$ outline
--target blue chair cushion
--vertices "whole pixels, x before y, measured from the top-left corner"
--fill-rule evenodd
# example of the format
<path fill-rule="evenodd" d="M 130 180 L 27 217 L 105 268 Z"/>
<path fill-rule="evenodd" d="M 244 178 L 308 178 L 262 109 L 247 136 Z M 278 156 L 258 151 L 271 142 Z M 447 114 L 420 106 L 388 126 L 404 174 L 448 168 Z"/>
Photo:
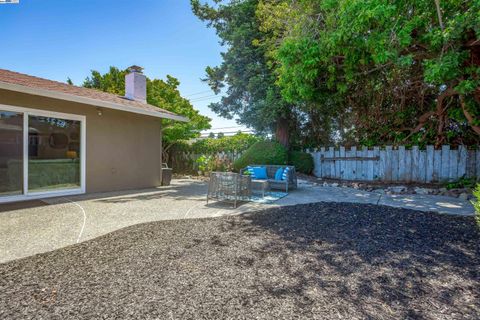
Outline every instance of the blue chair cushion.
<path fill-rule="evenodd" d="M 290 170 L 290 168 L 288 167 L 286 167 L 283 172 L 282 176 L 282 180 L 287 180 L 288 178 L 288 174 Z"/>
<path fill-rule="evenodd" d="M 251 178 L 258 179 L 266 179 L 268 178 L 267 173 L 267 171 L 265 167 L 253 167 L 254 175 L 255 176 Z"/>
<path fill-rule="evenodd" d="M 276 180 L 282 180 L 284 170 L 283 168 L 279 168 L 276 172 L 274 178 Z"/>

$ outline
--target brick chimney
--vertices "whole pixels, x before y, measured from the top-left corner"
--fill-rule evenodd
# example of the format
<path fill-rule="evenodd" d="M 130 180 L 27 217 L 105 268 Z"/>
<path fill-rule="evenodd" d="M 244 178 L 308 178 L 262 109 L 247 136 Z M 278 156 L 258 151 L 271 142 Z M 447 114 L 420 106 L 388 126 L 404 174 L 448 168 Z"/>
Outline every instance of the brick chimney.
<path fill-rule="evenodd" d="M 142 72 L 143 68 L 135 65 L 128 68 L 128 72 L 125 77 L 125 97 L 128 99 L 146 103 L 146 76 Z"/>

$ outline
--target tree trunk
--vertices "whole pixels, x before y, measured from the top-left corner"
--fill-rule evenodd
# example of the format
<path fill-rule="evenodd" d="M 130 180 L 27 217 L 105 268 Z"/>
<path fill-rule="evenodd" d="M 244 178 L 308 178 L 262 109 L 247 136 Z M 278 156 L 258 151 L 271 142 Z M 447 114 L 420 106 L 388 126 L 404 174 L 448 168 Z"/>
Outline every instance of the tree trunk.
<path fill-rule="evenodd" d="M 289 147 L 289 124 L 288 119 L 281 117 L 277 119 L 276 131 L 275 136 L 277 141 L 281 144 L 287 148 Z"/>
<path fill-rule="evenodd" d="M 438 18 L 440 27 L 442 31 L 444 31 L 444 27 L 443 22 L 441 8 L 440 4 L 440 0 L 435 0 L 435 4 Z"/>

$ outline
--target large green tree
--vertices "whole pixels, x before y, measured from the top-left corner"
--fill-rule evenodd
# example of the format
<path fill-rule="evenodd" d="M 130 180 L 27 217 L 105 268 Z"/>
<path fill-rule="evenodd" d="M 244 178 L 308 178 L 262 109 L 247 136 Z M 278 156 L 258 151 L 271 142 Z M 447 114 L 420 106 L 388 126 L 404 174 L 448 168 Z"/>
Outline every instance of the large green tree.
<path fill-rule="evenodd" d="M 249 126 L 260 132 L 275 132 L 276 137 L 282 144 L 287 145 L 292 134 L 291 130 L 297 127 L 297 113 L 293 103 L 287 102 L 280 93 L 279 87 L 275 84 L 276 78 L 273 69 L 266 56 L 265 47 L 258 45 L 267 35 L 260 30 L 260 22 L 255 14 L 259 0 L 215 0 L 213 5 L 196 0 L 191 0 L 192 7 L 194 14 L 202 20 L 207 22 L 209 27 L 214 28 L 226 49 L 222 56 L 223 60 L 220 66 L 206 68 L 207 76 L 206 80 L 214 92 L 218 94 L 223 88 L 227 92 L 220 102 L 211 104 L 210 108 L 216 113 L 223 117 L 228 118 L 238 117 L 239 123 Z"/>
<path fill-rule="evenodd" d="M 200 114 L 198 110 L 195 110 L 189 101 L 181 96 L 178 87 L 180 83 L 177 79 L 168 75 L 166 81 L 159 79 L 151 79 L 147 78 L 147 103 L 189 118 L 189 122 L 182 122 L 165 119 L 162 119 L 163 134 L 164 156 L 165 161 L 168 161 L 168 152 L 173 145 L 179 141 L 186 140 L 199 137 L 202 130 L 210 129 L 211 127 L 209 118 Z M 97 71 L 91 71 L 91 75 L 84 81 L 83 86 L 88 88 L 92 88 L 124 96 L 125 92 L 125 76 L 128 70 L 121 70 L 115 67 L 110 67 L 109 71 L 103 75 Z"/>
<path fill-rule="evenodd" d="M 268 57 L 275 61 L 275 70 L 283 98 L 289 102 L 311 104 L 320 111 L 333 113 L 331 124 L 336 124 L 339 135 L 366 144 L 389 143 L 459 143 L 474 144 L 479 142 L 480 130 L 480 0 L 474 0 L 294 0 L 261 0 L 257 8 L 257 16 L 261 23 L 260 29 L 272 37 L 264 43 Z"/>

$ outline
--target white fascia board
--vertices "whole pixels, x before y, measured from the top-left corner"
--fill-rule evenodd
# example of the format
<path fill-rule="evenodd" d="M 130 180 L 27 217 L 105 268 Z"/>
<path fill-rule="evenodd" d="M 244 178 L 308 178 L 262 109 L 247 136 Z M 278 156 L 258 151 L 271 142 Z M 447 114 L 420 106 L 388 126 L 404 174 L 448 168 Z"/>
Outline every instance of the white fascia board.
<path fill-rule="evenodd" d="M 52 98 L 86 104 L 101 107 L 145 115 L 161 118 L 169 119 L 188 123 L 189 119 L 185 117 L 173 114 L 166 113 L 159 111 L 150 111 L 111 102 L 69 94 L 61 92 L 36 88 L 15 84 L 8 83 L 0 81 L 0 89 L 24 93 Z"/>

